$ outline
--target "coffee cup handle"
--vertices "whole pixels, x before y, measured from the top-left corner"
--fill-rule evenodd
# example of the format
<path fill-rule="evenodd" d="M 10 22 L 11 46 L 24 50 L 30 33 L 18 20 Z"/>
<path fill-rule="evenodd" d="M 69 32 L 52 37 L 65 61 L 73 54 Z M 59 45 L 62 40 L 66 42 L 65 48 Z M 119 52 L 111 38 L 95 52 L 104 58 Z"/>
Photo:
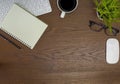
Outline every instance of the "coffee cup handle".
<path fill-rule="evenodd" d="M 60 16 L 62 18 L 66 17 L 65 16 L 65 12 L 63 10 Z"/>

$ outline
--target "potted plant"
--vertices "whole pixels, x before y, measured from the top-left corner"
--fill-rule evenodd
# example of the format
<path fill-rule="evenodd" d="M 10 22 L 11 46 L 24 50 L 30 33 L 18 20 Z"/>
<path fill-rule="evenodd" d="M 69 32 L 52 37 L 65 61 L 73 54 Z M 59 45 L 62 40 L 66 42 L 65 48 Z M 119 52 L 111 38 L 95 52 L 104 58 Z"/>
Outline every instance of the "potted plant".
<path fill-rule="evenodd" d="M 120 22 L 120 0 L 94 0 L 96 7 L 97 17 L 98 15 L 99 19 L 103 21 L 105 25 L 109 28 L 110 32 L 112 32 L 112 24 L 115 22 Z"/>

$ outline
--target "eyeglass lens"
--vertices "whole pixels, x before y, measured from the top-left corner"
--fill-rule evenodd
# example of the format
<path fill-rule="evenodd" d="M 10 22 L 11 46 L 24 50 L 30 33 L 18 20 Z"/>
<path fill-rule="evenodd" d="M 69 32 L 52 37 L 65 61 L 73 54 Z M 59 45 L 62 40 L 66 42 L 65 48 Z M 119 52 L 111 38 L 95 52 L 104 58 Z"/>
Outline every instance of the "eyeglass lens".
<path fill-rule="evenodd" d="M 119 34 L 119 30 L 115 28 L 112 28 L 112 32 L 110 32 L 109 28 L 103 24 L 97 23 L 93 21 L 90 20 L 89 22 L 89 26 L 91 30 L 98 32 L 100 32 L 103 28 L 105 33 L 105 34 L 109 36 L 116 36 L 117 34 L 118 32 Z"/>

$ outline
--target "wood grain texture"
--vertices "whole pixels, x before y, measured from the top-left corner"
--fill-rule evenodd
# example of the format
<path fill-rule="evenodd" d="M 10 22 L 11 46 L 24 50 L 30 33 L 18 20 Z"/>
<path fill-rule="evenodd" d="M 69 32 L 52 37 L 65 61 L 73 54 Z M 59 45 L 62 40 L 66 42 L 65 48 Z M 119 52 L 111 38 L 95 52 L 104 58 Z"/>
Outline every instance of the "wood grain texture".
<path fill-rule="evenodd" d="M 88 26 L 88 22 L 90 19 L 95 21 L 100 22 L 96 16 L 96 14 L 94 8 L 95 7 L 92 1 L 93 0 L 79 0 L 79 4 L 77 9 L 72 13 L 66 15 L 64 19 L 59 18 L 60 12 L 56 4 L 56 0 L 50 0 L 52 6 L 53 12 L 37 17 L 49 25 L 48 29 L 46 31 L 33 50 L 31 50 L 26 47 L 20 43 L 3 32 L 1 30 L 0 33 L 1 33 L 8 37 L 23 48 L 20 50 L 1 38 L 0 39 L 0 84 L 120 84 L 120 61 L 118 64 L 112 65 L 108 65 L 105 60 L 105 45 L 106 41 L 109 37 L 105 35 L 103 31 L 98 33 L 91 31 Z M 114 38 L 117 38 L 120 42 L 120 35 L 119 35 Z M 120 27 L 120 25 L 119 24 L 115 24 L 116 27 Z"/>

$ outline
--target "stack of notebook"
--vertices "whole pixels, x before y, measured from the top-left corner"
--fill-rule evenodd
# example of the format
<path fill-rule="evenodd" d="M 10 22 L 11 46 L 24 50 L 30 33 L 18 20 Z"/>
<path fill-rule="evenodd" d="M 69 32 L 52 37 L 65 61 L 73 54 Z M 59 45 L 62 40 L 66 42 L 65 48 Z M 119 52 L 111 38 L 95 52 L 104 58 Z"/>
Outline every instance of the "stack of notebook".
<path fill-rule="evenodd" d="M 4 19 L 5 17 L 13 5 L 14 3 L 18 5 L 26 10 L 35 16 L 36 16 L 48 13 L 52 11 L 52 10 L 49 0 L 0 0 L 0 24 Z"/>
<path fill-rule="evenodd" d="M 37 18 L 26 11 L 17 5 L 15 3 L 7 14 L 3 21 L 2 20 L 1 29 L 2 30 L 10 35 L 25 45 L 30 48 L 33 49 L 35 45 L 38 41 L 44 32 L 48 25 L 43 22 Z"/>

